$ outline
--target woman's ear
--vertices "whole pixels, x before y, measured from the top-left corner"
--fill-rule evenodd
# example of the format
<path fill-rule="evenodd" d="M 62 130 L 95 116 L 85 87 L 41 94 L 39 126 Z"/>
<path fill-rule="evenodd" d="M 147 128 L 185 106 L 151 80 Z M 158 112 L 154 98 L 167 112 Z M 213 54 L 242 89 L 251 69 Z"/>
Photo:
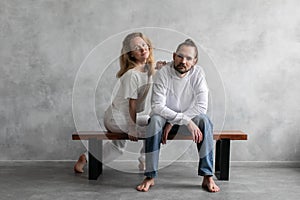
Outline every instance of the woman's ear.
<path fill-rule="evenodd" d="M 134 55 L 130 53 L 128 54 L 129 58 L 130 59 L 132 59 L 130 60 L 134 59 Z"/>

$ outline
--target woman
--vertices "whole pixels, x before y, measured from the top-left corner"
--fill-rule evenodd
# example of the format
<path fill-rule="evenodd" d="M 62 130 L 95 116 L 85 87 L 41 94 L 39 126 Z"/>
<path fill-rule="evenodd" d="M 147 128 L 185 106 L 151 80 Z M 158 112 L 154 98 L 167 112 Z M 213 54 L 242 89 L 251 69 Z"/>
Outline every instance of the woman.
<path fill-rule="evenodd" d="M 134 32 L 126 36 L 123 42 L 120 59 L 120 69 L 117 74 L 120 81 L 120 86 L 111 104 L 106 111 L 104 117 L 104 125 L 108 131 L 119 133 L 127 133 L 130 140 L 133 141 L 137 141 L 140 130 L 139 122 L 146 121 L 145 116 L 137 117 L 137 114 L 144 111 L 146 103 L 145 104 L 146 97 L 150 89 L 150 85 L 152 81 L 152 76 L 155 72 L 154 63 L 153 49 L 151 41 L 143 34 L 138 32 Z M 107 163 L 122 155 L 126 145 L 126 140 L 114 140 L 105 144 L 103 150 L 103 162 Z M 82 154 L 79 158 L 74 167 L 74 172 L 83 173 L 83 168 L 87 162 L 87 158 L 86 154 Z M 145 163 L 143 153 L 143 147 L 140 152 L 139 163 L 139 168 L 144 171 Z M 142 124 L 146 125 L 147 123 Z"/>

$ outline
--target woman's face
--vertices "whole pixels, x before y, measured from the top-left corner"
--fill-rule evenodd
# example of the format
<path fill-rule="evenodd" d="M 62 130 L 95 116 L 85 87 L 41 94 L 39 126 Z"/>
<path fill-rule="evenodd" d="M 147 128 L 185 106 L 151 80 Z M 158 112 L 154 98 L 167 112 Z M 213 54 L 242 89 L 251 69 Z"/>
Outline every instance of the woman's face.
<path fill-rule="evenodd" d="M 138 63 L 146 63 L 147 58 L 148 58 L 150 53 L 149 51 L 149 47 L 145 41 L 140 37 L 135 37 L 130 41 L 131 55 L 132 56 L 135 58 Z"/>

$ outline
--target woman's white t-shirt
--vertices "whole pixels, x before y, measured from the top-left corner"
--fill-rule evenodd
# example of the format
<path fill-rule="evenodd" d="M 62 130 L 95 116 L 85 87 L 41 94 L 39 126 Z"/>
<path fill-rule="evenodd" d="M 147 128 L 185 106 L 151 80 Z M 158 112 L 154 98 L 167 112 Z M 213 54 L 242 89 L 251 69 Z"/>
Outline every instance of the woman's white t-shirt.
<path fill-rule="evenodd" d="M 134 69 L 129 69 L 119 80 L 119 86 L 111 104 L 107 110 L 105 114 L 105 127 L 111 131 L 117 131 L 110 129 L 119 128 L 123 132 L 128 132 L 128 124 L 130 115 L 129 114 L 129 99 L 138 99 L 137 109 L 136 113 L 143 113 L 150 114 L 150 102 L 145 101 L 149 101 L 149 97 L 151 92 L 151 88 L 146 90 L 152 82 L 151 76 L 148 81 L 148 72 L 141 72 Z M 146 97 L 144 96 L 144 92 L 148 92 Z"/>

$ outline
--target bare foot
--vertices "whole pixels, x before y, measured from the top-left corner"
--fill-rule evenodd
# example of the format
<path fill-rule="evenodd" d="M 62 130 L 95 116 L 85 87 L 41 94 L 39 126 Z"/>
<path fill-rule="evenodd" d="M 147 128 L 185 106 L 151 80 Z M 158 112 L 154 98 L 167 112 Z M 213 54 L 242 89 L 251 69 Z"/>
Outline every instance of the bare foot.
<path fill-rule="evenodd" d="M 213 176 L 204 176 L 203 178 L 202 187 L 208 191 L 209 192 L 219 192 L 220 190 L 220 189 L 215 183 L 212 177 Z"/>
<path fill-rule="evenodd" d="M 136 189 L 139 191 L 146 192 L 151 188 L 149 187 L 154 186 L 154 178 L 150 178 L 146 177 L 141 184 L 136 187 Z"/>
<path fill-rule="evenodd" d="M 84 154 L 81 154 L 78 160 L 74 166 L 74 172 L 78 173 L 82 173 L 84 172 L 83 169 L 87 162 L 86 157 Z"/>

